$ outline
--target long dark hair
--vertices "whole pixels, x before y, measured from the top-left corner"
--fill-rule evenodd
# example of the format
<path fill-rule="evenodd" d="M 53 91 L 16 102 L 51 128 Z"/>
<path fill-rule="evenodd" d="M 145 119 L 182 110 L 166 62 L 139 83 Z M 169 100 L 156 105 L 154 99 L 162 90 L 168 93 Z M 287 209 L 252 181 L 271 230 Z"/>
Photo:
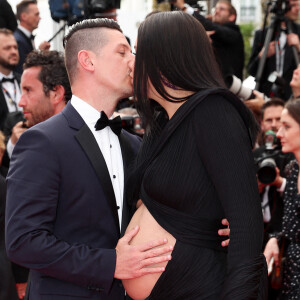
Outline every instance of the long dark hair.
<path fill-rule="evenodd" d="M 168 101 L 183 101 L 188 99 L 172 97 L 164 88 L 162 82 L 162 78 L 178 88 L 183 90 L 196 92 L 205 89 L 225 86 L 210 43 L 203 26 L 194 17 L 182 12 L 163 12 L 154 14 L 148 17 L 140 26 L 138 32 L 137 50 L 134 77 L 134 95 L 137 101 L 138 110 L 146 125 L 153 125 L 154 121 L 154 110 L 153 101 L 148 100 L 148 80 L 150 80 L 153 86 L 160 95 Z"/>
<path fill-rule="evenodd" d="M 286 108 L 290 116 L 300 125 L 300 99 L 291 99 L 293 100 L 289 100 L 285 105 L 285 109 Z"/>

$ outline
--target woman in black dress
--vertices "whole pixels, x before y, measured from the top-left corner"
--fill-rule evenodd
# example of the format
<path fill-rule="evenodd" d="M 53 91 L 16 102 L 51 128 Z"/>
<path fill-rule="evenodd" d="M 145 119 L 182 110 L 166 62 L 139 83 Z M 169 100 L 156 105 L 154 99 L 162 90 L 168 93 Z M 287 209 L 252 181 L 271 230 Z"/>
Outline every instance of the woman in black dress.
<path fill-rule="evenodd" d="M 210 44 L 205 31 L 201 24 L 190 15 L 180 12 L 167 12 L 150 15 L 141 25 L 138 33 L 134 80 L 134 93 L 140 113 L 146 125 L 146 132 L 142 148 L 137 161 L 136 171 L 128 185 L 132 192 L 131 199 L 137 200 L 141 198 L 142 202 L 128 227 L 140 225 L 140 230 L 133 240 L 132 244 L 138 244 L 155 237 L 159 238 L 167 236 L 169 242 L 174 248 L 171 262 L 163 264 L 166 268 L 162 275 L 148 275 L 138 279 L 123 281 L 125 289 L 133 299 L 169 300 L 218 299 L 264 299 L 264 284 L 266 277 L 266 267 L 265 260 L 261 252 L 263 233 L 263 222 L 251 148 L 255 139 L 257 127 L 252 115 L 240 100 L 226 90 Z M 228 253 L 221 247 L 220 238 L 217 233 L 218 226 L 224 216 L 229 220 L 231 229 L 230 242 Z"/>
<path fill-rule="evenodd" d="M 282 147 L 282 152 L 287 153 L 292 152 L 295 156 L 296 159 L 290 162 L 286 169 L 287 173 L 287 183 L 284 194 L 284 209 L 282 223 L 282 233 L 274 233 L 274 237 L 269 239 L 264 251 L 268 264 L 273 256 L 276 265 L 278 262 L 278 252 L 279 254 L 278 240 L 284 237 L 285 241 L 288 245 L 286 250 L 285 257 L 286 257 L 283 274 L 283 282 L 282 297 L 279 299 L 287 299 L 292 300 L 300 299 L 300 197 L 299 193 L 300 189 L 299 163 L 300 159 L 300 99 L 287 101 L 281 116 L 281 126 L 277 134 L 280 139 Z"/>

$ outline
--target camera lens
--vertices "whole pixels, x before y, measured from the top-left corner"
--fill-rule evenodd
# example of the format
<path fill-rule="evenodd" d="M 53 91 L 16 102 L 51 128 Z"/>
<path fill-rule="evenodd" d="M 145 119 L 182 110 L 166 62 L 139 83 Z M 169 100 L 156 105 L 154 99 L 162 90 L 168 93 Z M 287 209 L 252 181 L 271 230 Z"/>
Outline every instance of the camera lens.
<path fill-rule="evenodd" d="M 275 179 L 277 174 L 276 171 L 276 164 L 273 158 L 266 158 L 260 163 L 259 168 L 257 172 L 257 175 L 260 182 L 264 184 L 268 184 L 272 183 Z"/>

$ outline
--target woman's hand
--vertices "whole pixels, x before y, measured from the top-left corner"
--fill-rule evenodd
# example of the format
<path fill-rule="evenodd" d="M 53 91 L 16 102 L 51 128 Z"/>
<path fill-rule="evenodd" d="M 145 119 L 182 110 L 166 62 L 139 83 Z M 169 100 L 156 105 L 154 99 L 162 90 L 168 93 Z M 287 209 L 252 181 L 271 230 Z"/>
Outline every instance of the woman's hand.
<path fill-rule="evenodd" d="M 276 238 L 274 237 L 275 238 L 271 238 L 266 245 L 264 252 L 265 257 L 268 265 L 269 266 L 270 261 L 273 256 L 274 260 L 275 265 L 278 265 L 279 261 L 279 251 L 278 242 Z"/>

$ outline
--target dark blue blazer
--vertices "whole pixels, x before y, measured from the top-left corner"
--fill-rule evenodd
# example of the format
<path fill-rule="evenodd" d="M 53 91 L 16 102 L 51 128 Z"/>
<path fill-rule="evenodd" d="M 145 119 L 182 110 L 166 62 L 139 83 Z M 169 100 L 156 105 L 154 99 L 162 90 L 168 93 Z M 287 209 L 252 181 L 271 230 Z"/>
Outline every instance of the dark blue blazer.
<path fill-rule="evenodd" d="M 33 48 L 31 40 L 19 29 L 17 28 L 14 33 L 14 36 L 16 40 L 18 45 L 18 49 L 20 58 L 19 62 L 15 69 L 15 71 L 22 75 L 23 71 L 23 65 L 27 56 L 34 48 Z"/>
<path fill-rule="evenodd" d="M 115 269 L 116 257 L 115 248 L 120 235 L 117 207 L 113 189 L 106 164 L 93 134 L 69 102 L 61 113 L 35 126 L 23 133 L 14 150 L 7 181 L 6 244 L 8 255 L 11 260 L 31 269 L 31 280 L 29 291 L 29 300 L 52 299 L 83 299 L 124 300 L 124 290 L 120 281 L 113 278 Z M 140 145 L 140 139 L 122 130 L 120 138 L 124 167 L 124 176 L 126 181 L 129 166 L 133 161 Z M 124 205 L 122 227 L 126 227 L 129 220 L 129 209 L 124 199 Z"/>

